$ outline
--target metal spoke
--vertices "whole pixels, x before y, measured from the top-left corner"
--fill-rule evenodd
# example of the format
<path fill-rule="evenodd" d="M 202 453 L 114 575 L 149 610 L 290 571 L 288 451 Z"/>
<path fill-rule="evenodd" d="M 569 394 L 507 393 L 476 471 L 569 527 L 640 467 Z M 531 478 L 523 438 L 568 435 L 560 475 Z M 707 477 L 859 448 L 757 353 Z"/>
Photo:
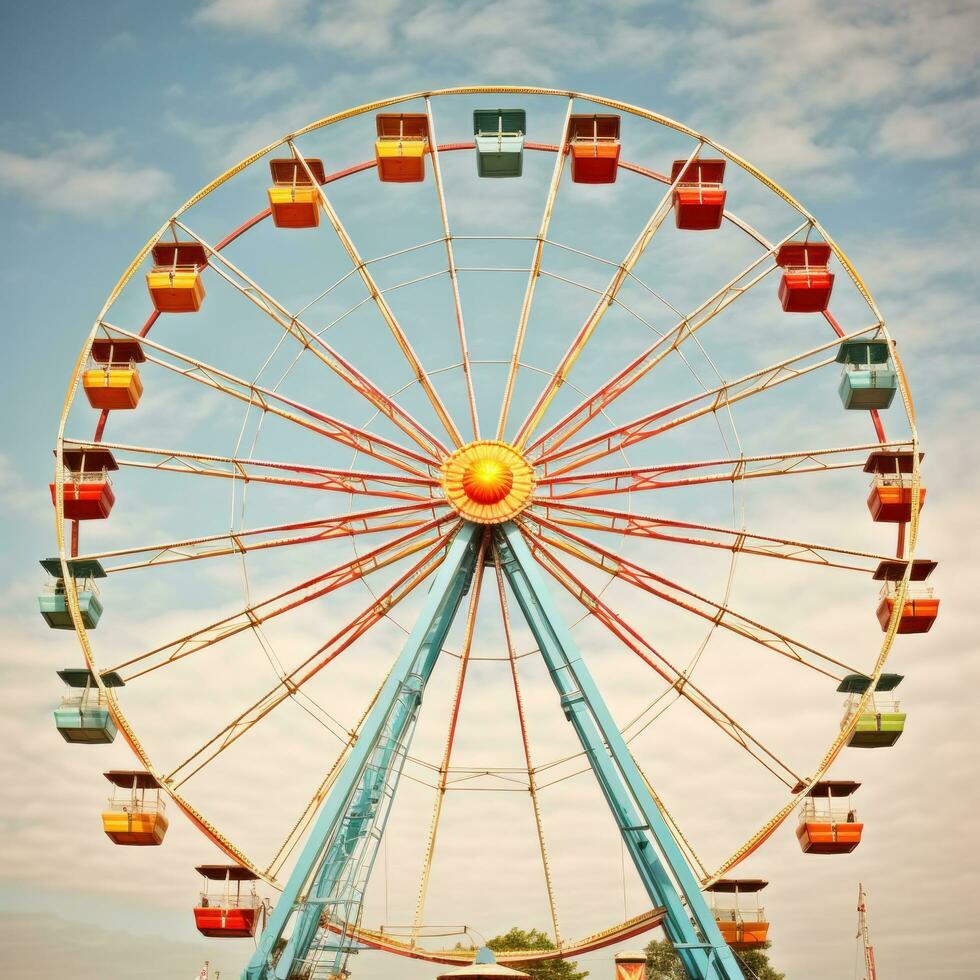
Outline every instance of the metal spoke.
<path fill-rule="evenodd" d="M 512 638 L 509 612 L 503 576 L 500 565 L 499 554 L 495 546 L 494 562 L 505 642 L 508 654 L 527 774 L 527 785 L 532 805 L 550 913 L 556 946 L 561 946 L 562 942 L 554 890 L 544 832 L 538 793 L 537 779 L 531 754 L 527 724 L 517 669 L 517 658 Z"/>
<path fill-rule="evenodd" d="M 447 257 L 449 278 L 451 283 L 458 336 L 461 353 L 463 371 L 474 439 L 480 439 L 480 428 L 460 294 L 455 257 L 442 179 L 439 151 L 430 99 L 426 96 L 425 104 L 432 150 L 431 154 L 434 179 L 444 236 Z"/>
<path fill-rule="evenodd" d="M 787 786 L 795 786 L 801 778 L 761 742 L 694 684 L 686 674 L 675 667 L 593 591 L 586 586 L 537 538 L 522 527 L 529 549 L 539 564 L 595 618 L 661 677 L 676 692 L 700 711 L 766 769 Z"/>
<path fill-rule="evenodd" d="M 543 544 L 560 550 L 647 593 L 756 643 L 809 669 L 838 681 L 840 676 L 813 662 L 815 658 L 849 673 L 861 673 L 857 669 L 785 634 L 740 614 L 725 603 L 715 601 L 647 569 L 635 562 L 619 557 L 591 541 L 572 532 L 537 514 L 527 513 L 525 519 L 561 536 L 555 538 L 532 532 L 523 524 L 524 532 Z"/>
<path fill-rule="evenodd" d="M 535 503 L 557 513 L 550 516 L 556 526 L 592 531 L 600 531 L 761 556 L 802 562 L 827 567 L 872 573 L 880 562 L 890 558 L 885 555 L 777 537 L 717 526 L 679 521 L 673 519 L 550 500 L 546 497 L 537 499 Z M 720 536 L 722 540 L 701 536 L 698 531 Z M 672 531 L 693 532 L 698 535 L 670 533 Z M 868 559 L 862 563 L 854 564 L 855 559 Z"/>
<path fill-rule="evenodd" d="M 321 207 L 398 345 L 413 374 L 424 391 L 443 426 L 457 447 L 463 444 L 462 436 L 443 404 L 402 328 L 399 324 L 370 270 L 363 260 L 322 187 L 315 178 L 306 161 L 291 139 L 288 144 L 297 161 L 303 166 L 313 187 L 317 189 Z"/>
<path fill-rule="evenodd" d="M 188 450 L 161 449 L 114 443 L 65 438 L 64 446 L 79 449 L 103 448 L 112 451 L 119 466 L 239 481 L 244 484 L 253 483 L 289 486 L 356 495 L 420 502 L 435 499 L 432 492 L 440 484 L 436 478 L 327 468 L 304 464 L 258 460 L 249 458 L 198 453 Z M 410 493 L 406 488 L 416 488 L 420 493 Z M 154 461 L 141 457 L 155 457 Z"/>
<path fill-rule="evenodd" d="M 187 379 L 201 384 L 325 436 L 347 447 L 387 463 L 415 476 L 427 477 L 435 466 L 432 458 L 334 418 L 262 386 L 245 381 L 217 368 L 119 328 L 103 322 L 103 327 L 110 335 L 139 340 L 142 345 L 179 363 L 146 354 L 146 361 L 167 369 Z"/>
<path fill-rule="evenodd" d="M 388 614 L 390 610 L 412 592 L 436 570 L 445 558 L 447 544 L 455 528 L 441 536 L 416 564 L 402 575 L 370 604 L 260 698 L 238 715 L 164 777 L 176 789 L 200 771 L 285 701 L 292 697 L 311 679 Z"/>
<path fill-rule="evenodd" d="M 542 260 L 544 246 L 546 242 L 556 198 L 562 175 L 566 156 L 563 151 L 575 99 L 569 97 L 564 120 L 561 139 L 554 166 L 548 193 L 533 252 L 530 272 L 524 296 L 502 401 L 496 436 L 497 441 L 502 441 L 505 437 L 507 422 L 531 309 Z"/>
<path fill-rule="evenodd" d="M 438 458 L 447 454 L 446 446 L 396 403 L 379 387 L 341 355 L 316 332 L 312 331 L 295 313 L 291 312 L 205 240 L 181 222 L 174 222 L 181 230 L 206 249 L 210 257 L 217 260 L 209 268 L 270 318 L 286 333 L 291 336 L 353 390 L 364 398 L 426 452 Z"/>
<path fill-rule="evenodd" d="M 110 564 L 105 567 L 107 574 L 182 562 L 254 552 L 268 549 L 413 528 L 419 530 L 435 518 L 437 509 L 448 507 L 448 503 L 422 502 L 355 512 L 306 521 L 240 530 L 164 543 L 137 546 L 78 556 L 82 560 L 99 560 L 104 566 L 107 560 L 126 558 L 140 559 L 122 564 Z M 284 537 L 274 537 L 285 532 L 295 532 Z"/>
<path fill-rule="evenodd" d="M 584 472 L 578 471 L 557 476 L 545 474 L 538 476 L 538 485 L 550 488 L 547 497 L 538 496 L 537 501 L 569 501 L 579 498 L 763 478 L 829 472 L 863 467 L 868 453 L 878 450 L 907 449 L 913 445 L 909 440 L 844 447 L 678 463 Z M 721 472 L 697 473 L 703 470 L 717 470 Z M 858 459 L 847 458 L 856 454 Z M 693 472 L 697 475 L 682 476 Z"/>
<path fill-rule="evenodd" d="M 117 671 L 139 665 L 140 669 L 124 678 L 127 682 L 180 660 L 250 629 L 255 629 L 271 619 L 298 608 L 329 593 L 358 581 L 365 576 L 441 542 L 446 537 L 444 532 L 432 537 L 424 537 L 430 531 L 436 531 L 456 516 L 449 514 L 432 520 L 358 557 L 255 603 L 250 603 L 243 609 L 121 663 L 112 669 Z"/>
<path fill-rule="evenodd" d="M 777 268 L 774 262 L 757 271 L 769 259 L 773 257 L 782 245 L 796 237 L 808 227 L 809 222 L 805 222 L 768 249 L 687 315 L 682 317 L 673 328 L 659 338 L 625 368 L 602 385 L 545 432 L 528 444 L 528 452 L 534 452 L 549 442 L 548 451 L 555 450 L 646 375 L 673 351 L 679 349 L 683 342 L 694 335 Z"/>
<path fill-rule="evenodd" d="M 672 209 L 672 194 L 685 169 L 699 154 L 703 143 L 698 141 L 677 176 L 670 184 L 626 256 L 613 275 L 604 293 L 566 351 L 560 363 L 518 431 L 514 444 L 519 450 L 523 448 L 546 412 L 558 390 L 565 382 L 570 371 L 599 325 L 604 314 L 612 304 L 624 284 Z"/>
<path fill-rule="evenodd" d="M 417 945 L 423 919 L 442 809 L 446 791 L 463 693 L 469 665 L 476 619 L 482 588 L 489 532 L 484 528 L 474 569 L 467 612 L 462 649 L 450 714 L 450 720 L 441 763 L 438 772 L 438 782 L 432 817 L 424 854 L 411 938 L 412 945 Z"/>
<path fill-rule="evenodd" d="M 553 452 L 547 451 L 533 460 L 536 466 L 546 466 L 565 461 L 558 469 L 552 469 L 551 475 L 559 475 L 709 414 L 713 414 L 741 401 L 822 368 L 836 363 L 835 357 L 816 359 L 820 354 L 839 347 L 842 339 L 836 338 L 829 342 L 663 408 L 644 416 Z M 879 330 L 882 324 L 876 323 L 845 336 L 844 340 L 854 339 Z"/>

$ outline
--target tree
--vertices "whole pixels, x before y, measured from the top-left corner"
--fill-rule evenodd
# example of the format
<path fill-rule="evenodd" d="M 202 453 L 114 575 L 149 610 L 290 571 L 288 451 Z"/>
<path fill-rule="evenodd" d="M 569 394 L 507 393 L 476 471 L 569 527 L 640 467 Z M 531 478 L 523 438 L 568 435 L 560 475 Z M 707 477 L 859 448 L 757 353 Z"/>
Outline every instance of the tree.
<path fill-rule="evenodd" d="M 495 952 L 518 950 L 540 950 L 555 949 L 554 944 L 546 934 L 536 929 L 527 931 L 514 927 L 504 934 L 491 939 L 486 945 Z M 521 971 L 526 973 L 534 980 L 585 980 L 589 975 L 588 971 L 578 972 L 576 963 L 563 960 L 552 960 L 520 966 Z"/>
<path fill-rule="evenodd" d="M 645 949 L 647 956 L 647 980 L 688 980 L 676 952 L 668 939 L 650 942 Z M 746 977 L 752 980 L 785 980 L 785 974 L 778 972 L 770 963 L 767 951 L 772 945 L 767 942 L 763 948 L 747 950 L 733 950 L 736 958 L 742 967 Z"/>

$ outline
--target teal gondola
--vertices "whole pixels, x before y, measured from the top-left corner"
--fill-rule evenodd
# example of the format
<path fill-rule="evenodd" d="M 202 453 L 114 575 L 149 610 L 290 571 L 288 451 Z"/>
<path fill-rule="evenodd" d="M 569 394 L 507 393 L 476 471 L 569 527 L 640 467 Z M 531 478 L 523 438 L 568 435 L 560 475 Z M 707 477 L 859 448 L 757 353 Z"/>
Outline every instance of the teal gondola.
<path fill-rule="evenodd" d="M 68 692 L 54 712 L 55 725 L 65 741 L 78 744 L 107 744 L 114 740 L 117 730 L 105 696 L 97 684 L 91 671 L 86 668 L 67 668 L 59 671 L 58 675 L 67 686 Z M 112 671 L 101 674 L 103 685 L 108 688 L 122 687 L 124 682 L 117 672 Z"/>
<path fill-rule="evenodd" d="M 483 177 L 521 177 L 523 169 L 523 158 L 526 128 L 526 111 L 521 109 L 474 110 L 473 119 L 478 176 Z"/>
<path fill-rule="evenodd" d="M 839 386 L 839 396 L 845 409 L 856 410 L 887 409 L 893 401 L 898 384 L 897 371 L 891 356 L 889 343 L 885 340 L 867 340 L 858 339 L 842 342 L 835 359 L 844 366 Z"/>
<path fill-rule="evenodd" d="M 95 580 L 107 576 L 99 561 L 86 559 L 68 559 L 71 586 L 75 591 L 82 622 L 86 629 L 93 629 L 97 626 L 103 611 L 103 606 Z M 68 607 L 65 581 L 62 577 L 62 566 L 59 558 L 49 558 L 39 562 L 52 578 L 45 586 L 38 599 L 41 616 L 51 628 L 70 630 L 75 628 Z"/>

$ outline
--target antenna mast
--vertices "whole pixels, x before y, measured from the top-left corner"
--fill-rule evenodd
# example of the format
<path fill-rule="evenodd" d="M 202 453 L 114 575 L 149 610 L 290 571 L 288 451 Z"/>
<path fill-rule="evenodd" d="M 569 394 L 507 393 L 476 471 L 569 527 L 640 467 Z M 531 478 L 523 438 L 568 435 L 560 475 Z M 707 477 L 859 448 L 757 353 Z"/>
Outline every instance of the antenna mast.
<path fill-rule="evenodd" d="M 863 888 L 863 884 L 859 884 L 858 903 L 857 907 L 858 915 L 858 927 L 857 938 L 861 939 L 863 943 L 865 966 L 865 980 L 877 980 L 877 976 L 874 953 L 874 948 L 870 940 L 866 901 L 866 895 Z"/>

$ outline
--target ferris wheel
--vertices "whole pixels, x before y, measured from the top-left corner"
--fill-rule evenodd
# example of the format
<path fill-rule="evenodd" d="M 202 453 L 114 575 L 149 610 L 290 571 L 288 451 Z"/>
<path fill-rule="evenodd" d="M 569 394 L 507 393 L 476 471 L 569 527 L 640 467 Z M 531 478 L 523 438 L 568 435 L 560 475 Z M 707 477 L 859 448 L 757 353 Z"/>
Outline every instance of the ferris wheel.
<path fill-rule="evenodd" d="M 940 604 L 924 582 L 936 564 L 914 556 L 924 491 L 913 404 L 894 340 L 859 274 L 815 217 L 758 169 L 704 135 L 647 110 L 591 95 L 527 87 L 468 87 L 388 98 L 326 117 L 252 154 L 194 195 L 147 241 L 109 294 L 74 368 L 55 445 L 56 556 L 41 562 L 51 578 L 39 606 L 50 627 L 75 631 L 85 662 L 58 672 L 69 689 L 54 718 L 66 742 L 108 744 L 120 731 L 137 757 L 136 770 L 112 769 L 104 830 L 117 845 L 163 844 L 169 799 L 231 863 L 206 863 L 194 922 L 206 936 L 259 938 L 244 977 L 340 977 L 355 948 L 465 966 L 475 951 L 445 943 L 445 920 L 475 924 L 488 878 L 462 884 L 438 854 L 447 845 L 456 866 L 481 860 L 538 899 L 552 925 L 552 949 L 501 954 L 502 963 L 578 955 L 662 926 L 691 977 L 742 977 L 734 951 L 767 942 L 760 879 L 731 876 L 798 810 L 797 839 L 804 854 L 848 853 L 865 831 L 850 800 L 858 783 L 828 774 L 843 748 L 893 746 L 906 724 L 885 663 L 897 636 L 928 631 Z M 594 804 L 634 870 L 641 914 L 584 916 L 566 870 L 588 844 L 566 831 Z M 371 888 L 391 834 L 418 859 L 402 927 Z M 582 940 L 562 933 L 563 901 L 577 902 Z M 498 796 L 525 809 L 520 825 L 495 812 Z"/>

